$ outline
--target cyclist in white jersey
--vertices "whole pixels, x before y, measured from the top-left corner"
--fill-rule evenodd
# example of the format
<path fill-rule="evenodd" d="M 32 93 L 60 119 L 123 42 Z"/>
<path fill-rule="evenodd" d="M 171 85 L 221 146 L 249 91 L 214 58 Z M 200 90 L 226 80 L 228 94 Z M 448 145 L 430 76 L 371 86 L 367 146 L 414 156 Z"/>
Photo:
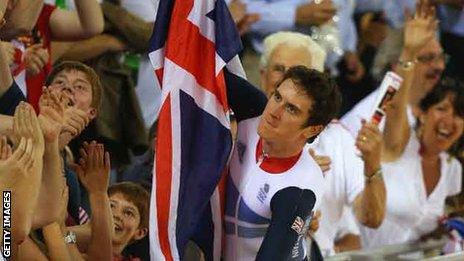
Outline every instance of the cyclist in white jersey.
<path fill-rule="evenodd" d="M 315 208 L 317 208 L 324 192 L 324 184 L 322 171 L 307 151 L 307 140 L 315 137 L 330 121 L 337 113 L 340 103 L 340 95 L 337 88 L 327 75 L 303 66 L 297 66 L 289 69 L 264 109 L 265 96 L 256 89 L 248 92 L 241 90 L 229 90 L 229 101 L 238 121 L 238 129 L 237 142 L 231 160 L 228 186 L 225 222 L 226 238 L 225 260 L 255 260 L 257 254 L 272 219 L 271 204 L 274 194 L 285 188 L 294 187 L 313 191 L 316 197 Z M 304 260 L 309 257 L 301 236 L 287 256 L 287 260 Z M 230 84 L 232 75 L 226 75 L 229 85 L 235 87 L 243 84 Z M 266 236 L 266 240 L 274 240 Z M 280 206 L 274 206 L 275 211 Z"/>

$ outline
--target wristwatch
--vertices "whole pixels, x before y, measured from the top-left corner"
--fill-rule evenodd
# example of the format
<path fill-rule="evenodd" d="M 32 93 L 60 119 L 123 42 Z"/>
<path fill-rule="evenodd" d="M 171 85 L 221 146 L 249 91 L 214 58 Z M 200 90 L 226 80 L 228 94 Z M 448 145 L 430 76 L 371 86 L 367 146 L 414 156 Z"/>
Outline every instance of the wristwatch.
<path fill-rule="evenodd" d="M 76 234 L 72 231 L 68 231 L 64 237 L 64 240 L 66 244 L 76 244 Z"/>
<path fill-rule="evenodd" d="M 372 182 L 373 180 L 378 179 L 383 177 L 383 173 L 381 168 L 379 168 L 373 175 L 369 176 L 365 175 L 365 181 L 368 183 Z"/>

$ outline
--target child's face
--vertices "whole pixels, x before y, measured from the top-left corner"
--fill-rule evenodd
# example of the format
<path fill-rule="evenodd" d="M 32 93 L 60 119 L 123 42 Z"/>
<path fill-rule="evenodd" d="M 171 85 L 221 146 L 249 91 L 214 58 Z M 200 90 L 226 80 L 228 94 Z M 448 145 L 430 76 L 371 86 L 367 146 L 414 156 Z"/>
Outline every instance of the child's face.
<path fill-rule="evenodd" d="M 139 228 L 140 222 L 140 214 L 137 208 L 133 203 L 129 201 L 120 193 L 116 193 L 110 196 L 110 204 L 114 223 L 115 231 L 113 239 L 113 245 L 117 245 L 125 247 L 132 242 L 138 240 L 142 239 L 147 233 L 147 228 Z"/>

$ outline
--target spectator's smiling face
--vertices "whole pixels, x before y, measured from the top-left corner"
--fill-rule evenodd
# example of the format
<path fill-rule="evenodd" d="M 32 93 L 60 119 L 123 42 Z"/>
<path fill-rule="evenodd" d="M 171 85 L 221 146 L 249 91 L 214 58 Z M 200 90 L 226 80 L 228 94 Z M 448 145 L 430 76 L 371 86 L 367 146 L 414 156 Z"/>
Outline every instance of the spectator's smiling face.
<path fill-rule="evenodd" d="M 293 66 L 299 65 L 303 65 L 311 69 L 311 56 L 306 47 L 297 47 L 289 46 L 285 44 L 280 44 L 274 49 L 269 58 L 268 65 L 261 72 L 261 84 L 263 89 L 268 97 L 273 93 L 278 84 L 284 76 L 286 70 Z"/>
<path fill-rule="evenodd" d="M 275 141 L 280 142 L 284 141 L 291 142 L 302 140 L 305 140 L 313 136 L 311 127 L 304 127 L 309 118 L 309 112 L 313 102 L 308 98 L 306 93 L 290 79 L 287 79 L 277 88 L 270 98 L 262 115 L 258 128 L 258 133 L 260 137 L 269 142 Z"/>
<path fill-rule="evenodd" d="M 446 151 L 460 138 L 463 133 L 464 125 L 464 121 L 463 117 L 457 114 L 453 107 L 453 101 L 454 97 L 452 95 L 448 94 L 444 100 L 430 107 L 420 118 L 423 125 L 422 141 L 428 148 L 435 148 L 441 151 Z"/>
<path fill-rule="evenodd" d="M 113 218 L 115 231 L 114 236 L 112 240 L 114 246 L 123 246 L 122 249 L 129 244 L 134 241 L 139 240 L 144 237 L 147 233 L 147 228 L 139 228 L 141 219 L 140 214 L 136 206 L 131 202 L 126 199 L 123 194 L 119 193 L 115 193 L 109 197 L 110 201 L 111 210 Z"/>
<path fill-rule="evenodd" d="M 71 101 L 71 105 L 86 112 L 95 113 L 95 109 L 91 108 L 92 98 L 92 87 L 90 82 L 88 78 L 85 73 L 77 70 L 64 70 L 56 75 L 56 76 L 51 83 L 50 88 L 53 90 L 58 90 L 64 93 Z"/>

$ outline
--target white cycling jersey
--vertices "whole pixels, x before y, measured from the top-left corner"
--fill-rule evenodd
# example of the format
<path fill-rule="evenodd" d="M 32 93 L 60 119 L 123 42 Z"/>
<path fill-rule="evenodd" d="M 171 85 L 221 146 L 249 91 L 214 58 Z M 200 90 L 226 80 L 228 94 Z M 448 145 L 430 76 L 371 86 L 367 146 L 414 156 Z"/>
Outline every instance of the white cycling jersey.
<path fill-rule="evenodd" d="M 319 205 L 325 188 L 323 173 L 320 168 L 310 155 L 306 145 L 300 154 L 290 158 L 275 158 L 265 157 L 262 152 L 261 141 L 256 131 L 261 117 L 256 117 L 239 122 L 237 142 L 230 163 L 230 173 L 227 191 L 227 198 L 225 219 L 226 237 L 226 243 L 225 260 L 255 260 L 257 254 L 263 240 L 272 217 L 270 203 L 274 194 L 285 187 L 295 187 L 312 190 L 316 196 L 315 210 Z M 306 246 L 302 236 L 291 256 L 291 260 L 303 260 L 306 256 Z"/>

